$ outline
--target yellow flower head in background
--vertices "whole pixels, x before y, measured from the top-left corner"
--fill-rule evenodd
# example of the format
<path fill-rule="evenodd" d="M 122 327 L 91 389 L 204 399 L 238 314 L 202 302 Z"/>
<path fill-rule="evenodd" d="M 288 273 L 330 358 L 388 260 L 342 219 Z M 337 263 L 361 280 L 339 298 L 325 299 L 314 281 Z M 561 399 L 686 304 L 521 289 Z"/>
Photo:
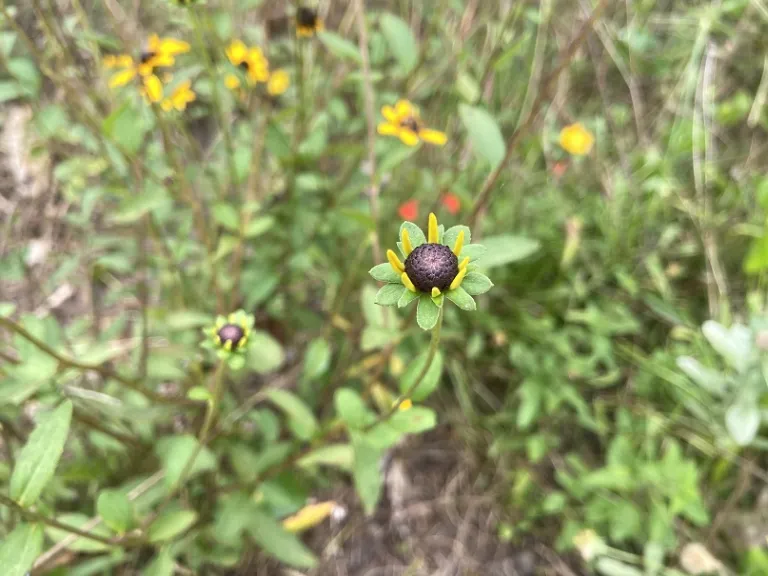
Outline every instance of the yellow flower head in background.
<path fill-rule="evenodd" d="M 152 35 L 149 39 L 146 49 L 142 51 L 138 60 L 127 54 L 115 55 L 109 55 L 104 58 L 104 66 L 108 69 L 120 69 L 110 77 L 109 84 L 111 88 L 122 87 L 138 77 L 141 83 L 142 94 L 151 102 L 159 102 L 162 98 L 162 82 L 155 72 L 157 68 L 171 67 L 175 62 L 175 56 L 188 52 L 190 48 L 188 43 L 172 38 L 160 38 L 156 35 Z"/>
<path fill-rule="evenodd" d="M 170 96 L 162 100 L 161 105 L 163 110 L 168 111 L 175 109 L 178 111 L 182 111 L 186 109 L 187 105 L 195 100 L 196 96 L 194 92 L 191 88 L 191 80 L 187 80 L 174 89 Z"/>
<path fill-rule="evenodd" d="M 267 85 L 267 91 L 270 96 L 278 96 L 284 93 L 288 88 L 290 84 L 290 78 L 288 74 L 285 70 L 280 69 L 273 72 L 269 77 Z"/>
<path fill-rule="evenodd" d="M 229 62 L 233 65 L 244 72 L 248 85 L 253 85 L 259 82 L 267 82 L 269 78 L 269 65 L 267 60 L 262 51 L 257 47 L 248 48 L 241 40 L 237 39 L 232 41 L 225 51 Z M 225 83 L 228 88 L 234 90 L 240 87 L 241 83 L 240 78 L 235 74 L 228 74 L 225 79 Z"/>
<path fill-rule="evenodd" d="M 580 123 L 576 123 L 565 127 L 561 130 L 559 137 L 560 146 L 570 154 L 577 156 L 581 156 L 589 154 L 594 144 L 594 136 L 585 126 Z"/>
<path fill-rule="evenodd" d="M 324 23 L 318 16 L 317 11 L 306 7 L 301 7 L 297 10 L 296 17 L 296 25 L 297 35 L 301 37 L 312 37 L 315 33 L 324 29 Z"/>
<path fill-rule="evenodd" d="M 445 133 L 427 128 L 420 117 L 418 109 L 406 100 L 399 100 L 394 107 L 385 104 L 381 111 L 386 121 L 378 125 L 378 134 L 399 137 L 402 142 L 409 146 L 415 146 L 421 141 L 441 146 L 448 142 Z"/>

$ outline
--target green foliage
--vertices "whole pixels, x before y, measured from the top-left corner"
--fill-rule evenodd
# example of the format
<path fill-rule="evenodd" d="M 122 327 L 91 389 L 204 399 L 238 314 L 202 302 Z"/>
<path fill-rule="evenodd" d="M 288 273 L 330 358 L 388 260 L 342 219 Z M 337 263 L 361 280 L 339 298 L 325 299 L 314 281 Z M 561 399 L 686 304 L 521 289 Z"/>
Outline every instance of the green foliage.
<path fill-rule="evenodd" d="M 499 537 L 520 550 L 533 543 L 580 554 L 565 557 L 572 571 L 617 576 L 681 576 L 684 544 L 705 541 L 733 573 L 766 573 L 765 547 L 730 537 L 730 520 L 760 509 L 768 362 L 765 279 L 768 268 L 768 181 L 762 172 L 766 145 L 765 11 L 760 2 L 682 3 L 465 2 L 405 3 L 314 3 L 216 2 L 149 2 L 123 15 L 98 3 L 60 3 L 54 15 L 12 0 L 0 11 L 0 149 L 0 573 L 24 576 L 47 549 L 56 554 L 42 570 L 78 575 L 134 572 L 155 576 L 248 572 L 260 553 L 301 571 L 345 557 L 345 537 L 349 528 L 379 521 L 378 506 L 393 488 L 387 475 L 392 450 L 418 450 L 437 426 L 480 472 L 471 488 L 485 491 Z M 450 248 L 468 268 L 458 287 L 414 292 L 397 264 L 429 239 Z M 324 520 L 306 539 L 283 528 L 283 521 L 332 489 L 346 498 L 343 507 L 366 518 Z M 326 29 L 297 37 L 294 27 L 297 6 L 318 7 Z M 581 126 L 575 141 L 560 140 L 566 125 Z M 582 30 L 591 4 L 606 8 Z M 431 211 L 443 224 L 420 228 Z M 433 505 L 426 485 L 423 506 Z"/>

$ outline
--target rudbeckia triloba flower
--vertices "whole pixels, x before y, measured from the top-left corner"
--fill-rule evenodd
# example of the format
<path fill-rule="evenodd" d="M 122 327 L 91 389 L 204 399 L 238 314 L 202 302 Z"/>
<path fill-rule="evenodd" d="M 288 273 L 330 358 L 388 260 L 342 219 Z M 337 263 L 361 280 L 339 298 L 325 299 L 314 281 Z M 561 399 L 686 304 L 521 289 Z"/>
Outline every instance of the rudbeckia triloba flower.
<path fill-rule="evenodd" d="M 580 123 L 576 123 L 565 127 L 561 130 L 559 137 L 560 146 L 570 154 L 577 156 L 587 155 L 591 150 L 594 143 L 594 136 L 587 128 Z"/>
<path fill-rule="evenodd" d="M 215 350 L 219 358 L 227 361 L 230 367 L 234 370 L 240 369 L 245 363 L 246 346 L 254 324 L 254 316 L 245 313 L 242 309 L 226 316 L 218 316 L 214 326 L 202 329 L 206 338 L 201 345 L 205 348 Z"/>
<path fill-rule="evenodd" d="M 268 62 L 262 51 L 257 47 L 248 48 L 241 40 L 236 39 L 232 41 L 226 50 L 226 55 L 230 63 L 244 73 L 248 85 L 254 85 L 259 82 L 267 82 L 269 78 L 269 67 Z M 225 79 L 225 84 L 229 89 L 234 90 L 240 87 L 241 83 L 240 77 L 235 74 L 228 74 Z"/>
<path fill-rule="evenodd" d="M 270 74 L 267 84 L 267 91 L 270 96 L 278 96 L 284 93 L 288 89 L 290 82 L 290 78 L 288 74 L 285 70 L 280 69 L 275 71 Z"/>
<path fill-rule="evenodd" d="M 405 100 L 399 100 L 394 107 L 387 105 L 383 106 L 381 111 L 386 121 L 378 125 L 378 133 L 382 135 L 395 136 L 399 137 L 402 142 L 409 146 L 415 146 L 421 141 L 441 146 L 448 142 L 445 133 L 427 128 L 420 117 L 419 110 L 409 102 Z"/>
<path fill-rule="evenodd" d="M 172 38 L 160 38 L 156 35 L 152 35 L 149 39 L 147 46 L 141 53 L 137 60 L 127 54 L 105 56 L 104 61 L 105 67 L 109 69 L 122 69 L 111 76 L 109 83 L 110 87 L 114 88 L 126 85 L 137 77 L 141 80 L 141 90 L 143 95 L 152 102 L 159 102 L 162 97 L 162 83 L 155 73 L 156 68 L 163 68 L 172 66 L 175 62 L 175 56 L 188 52 L 190 48 L 188 43 Z"/>
<path fill-rule="evenodd" d="M 191 80 L 186 80 L 174 89 L 170 96 L 162 100 L 161 105 L 163 110 L 168 111 L 175 109 L 178 111 L 182 111 L 186 109 L 188 103 L 192 102 L 197 98 L 194 92 L 191 88 Z"/>
<path fill-rule="evenodd" d="M 401 225 L 398 247 L 404 259 L 404 263 L 392 249 L 387 251 L 388 263 L 377 265 L 369 271 L 375 280 L 387 283 L 377 293 L 375 302 L 380 305 L 404 307 L 418 298 L 417 322 L 422 329 L 431 330 L 436 325 L 445 297 L 464 310 L 476 310 L 476 304 L 472 296 L 487 292 L 494 285 L 486 276 L 476 271 L 476 264 L 471 264 L 486 252 L 485 246 L 470 244 L 471 234 L 468 227 L 459 225 L 445 230 L 443 226 L 439 226 L 435 215 L 430 212 L 427 237 L 417 225 L 407 221 Z"/>
<path fill-rule="evenodd" d="M 311 37 L 318 31 L 323 30 L 324 26 L 322 19 L 319 18 L 317 12 L 311 8 L 303 7 L 299 7 L 296 14 L 296 26 L 297 34 L 302 37 Z"/>

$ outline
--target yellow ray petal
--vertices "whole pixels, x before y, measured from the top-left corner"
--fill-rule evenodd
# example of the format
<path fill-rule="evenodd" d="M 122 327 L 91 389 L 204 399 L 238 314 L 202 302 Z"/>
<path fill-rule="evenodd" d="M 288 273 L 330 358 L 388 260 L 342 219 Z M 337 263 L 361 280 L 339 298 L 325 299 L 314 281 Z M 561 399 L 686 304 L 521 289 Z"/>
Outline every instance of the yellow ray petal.
<path fill-rule="evenodd" d="M 159 41 L 158 52 L 170 55 L 177 55 L 188 52 L 190 49 L 190 45 L 186 42 L 172 38 L 164 38 Z"/>
<path fill-rule="evenodd" d="M 452 282 L 449 288 L 451 290 L 458 288 L 461 284 L 468 271 L 466 267 L 464 269 L 460 269 L 459 273 L 457 275 Z"/>
<path fill-rule="evenodd" d="M 174 106 L 173 101 L 170 99 L 164 99 L 161 103 L 161 107 L 165 112 L 169 112 Z"/>
<path fill-rule="evenodd" d="M 470 257 L 466 256 L 459 265 L 459 270 L 465 270 L 467 267 L 470 261 Z"/>
<path fill-rule="evenodd" d="M 408 273 L 403 272 L 401 275 L 401 280 L 405 287 L 410 291 L 415 293 L 417 290 L 415 286 L 410 279 L 407 274 Z"/>
<path fill-rule="evenodd" d="M 267 87 L 268 94 L 275 96 L 283 94 L 288 88 L 290 81 L 288 73 L 284 70 L 277 70 L 270 75 Z"/>
<path fill-rule="evenodd" d="M 162 99 L 163 93 L 163 88 L 160 80 L 157 76 L 153 75 L 148 77 L 144 81 L 144 89 L 149 100 L 154 103 L 158 102 Z"/>
<path fill-rule="evenodd" d="M 157 52 L 159 48 L 160 44 L 160 37 L 156 34 L 152 34 L 148 40 L 148 51 L 153 52 Z"/>
<path fill-rule="evenodd" d="M 389 262 L 392 267 L 397 273 L 402 274 L 405 269 L 403 264 L 398 257 L 394 251 L 390 249 L 391 250 L 387 250 L 387 257 Z"/>
<path fill-rule="evenodd" d="M 441 293 L 440 289 L 437 287 L 433 287 L 431 292 L 431 296 L 434 298 L 438 297 Z"/>
<path fill-rule="evenodd" d="M 415 146 L 419 143 L 419 139 L 417 133 L 409 129 L 400 129 L 399 134 L 401 141 L 405 144 L 409 146 Z"/>
<path fill-rule="evenodd" d="M 303 508 L 293 515 L 283 520 L 282 524 L 284 529 L 289 532 L 296 533 L 302 532 L 319 524 L 332 514 L 337 505 L 335 501 L 328 501 L 308 505 Z"/>
<path fill-rule="evenodd" d="M 406 228 L 402 228 L 401 239 L 403 249 L 407 257 L 413 250 L 413 248 L 409 236 L 409 234 Z"/>
<path fill-rule="evenodd" d="M 465 234 L 464 230 L 461 230 L 458 235 L 452 251 L 458 258 L 459 255 L 463 247 Z"/>
<path fill-rule="evenodd" d="M 233 40 L 226 50 L 226 55 L 231 63 L 236 66 L 242 63 L 246 58 L 248 50 L 244 43 L 240 40 Z"/>
<path fill-rule="evenodd" d="M 396 103 L 395 110 L 398 118 L 404 118 L 412 115 L 414 109 L 412 104 L 409 101 L 401 99 Z"/>
<path fill-rule="evenodd" d="M 116 68 L 127 68 L 133 66 L 133 59 L 128 55 L 108 55 L 104 57 L 103 62 L 104 66 L 109 69 Z"/>
<path fill-rule="evenodd" d="M 377 128 L 378 133 L 382 135 L 398 136 L 401 130 L 398 125 L 387 122 L 379 124 Z"/>
<path fill-rule="evenodd" d="M 430 213 L 428 220 L 428 243 L 438 243 L 438 222 L 436 217 L 434 213 Z"/>
<path fill-rule="evenodd" d="M 381 108 L 381 112 L 384 118 L 388 121 L 393 123 L 397 123 L 399 118 L 395 110 L 392 106 L 386 105 Z"/>
<path fill-rule="evenodd" d="M 447 137 L 445 133 L 436 130 L 428 129 L 419 130 L 418 136 L 425 142 L 441 146 L 445 145 L 447 141 Z"/>
<path fill-rule="evenodd" d="M 232 74 L 228 74 L 225 78 L 225 85 L 228 89 L 233 90 L 237 89 L 240 85 L 240 79 L 236 75 Z"/>
<path fill-rule="evenodd" d="M 133 67 L 123 71 L 115 74 L 110 78 L 109 86 L 112 88 L 123 86 L 129 83 L 136 75 L 136 71 Z"/>

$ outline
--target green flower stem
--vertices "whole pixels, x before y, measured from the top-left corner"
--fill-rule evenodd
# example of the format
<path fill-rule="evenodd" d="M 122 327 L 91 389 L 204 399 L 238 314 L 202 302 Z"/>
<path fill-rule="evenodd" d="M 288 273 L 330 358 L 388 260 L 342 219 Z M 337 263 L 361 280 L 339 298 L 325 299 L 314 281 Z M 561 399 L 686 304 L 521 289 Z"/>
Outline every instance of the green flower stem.
<path fill-rule="evenodd" d="M 16 511 L 31 521 L 41 523 L 53 528 L 65 531 L 72 534 L 110 546 L 118 544 L 120 540 L 106 537 L 91 533 L 65 523 L 63 523 L 23 507 L 7 496 L 0 494 L 0 503 L 12 510 Z"/>
<path fill-rule="evenodd" d="M 20 336 L 32 344 L 41 351 L 55 359 L 62 365 L 66 367 L 80 370 L 96 372 L 106 379 L 113 379 L 127 388 L 138 392 L 153 401 L 165 404 L 173 404 L 196 405 L 197 403 L 185 398 L 164 396 L 144 386 L 138 381 L 126 378 L 104 364 L 94 364 L 83 362 L 64 356 L 48 345 L 33 335 L 20 325 L 8 318 L 0 317 L 0 328 L 4 328 Z"/>
<path fill-rule="evenodd" d="M 378 424 L 387 420 L 395 413 L 397 412 L 403 402 L 410 399 L 428 372 L 438 352 L 441 335 L 441 331 L 444 313 L 444 307 L 440 308 L 437 324 L 433 328 L 427 357 L 424 366 L 411 386 L 407 389 L 405 393 L 398 397 L 389 411 L 383 414 L 374 422 L 365 427 L 363 431 L 368 432 Z"/>
<path fill-rule="evenodd" d="M 218 114 L 219 122 L 229 167 L 230 182 L 236 174 L 236 168 L 233 143 L 229 124 L 225 116 L 220 92 L 220 87 L 214 63 L 209 52 L 206 44 L 202 22 L 197 12 L 198 8 L 194 6 L 190 11 L 192 22 L 199 48 L 203 56 L 203 60 L 206 71 L 212 83 L 212 97 L 214 106 Z M 228 188 L 228 182 L 225 181 L 226 185 L 224 192 L 226 196 L 226 188 Z"/>
<path fill-rule="evenodd" d="M 197 435 L 198 442 L 195 449 L 183 467 L 178 480 L 155 511 L 154 515 L 148 516 L 143 525 L 144 530 L 159 516 L 184 485 L 198 457 L 210 438 L 213 425 L 223 395 L 227 362 L 221 358 L 214 373 L 211 391 L 211 398 L 207 403 L 203 423 Z"/>

